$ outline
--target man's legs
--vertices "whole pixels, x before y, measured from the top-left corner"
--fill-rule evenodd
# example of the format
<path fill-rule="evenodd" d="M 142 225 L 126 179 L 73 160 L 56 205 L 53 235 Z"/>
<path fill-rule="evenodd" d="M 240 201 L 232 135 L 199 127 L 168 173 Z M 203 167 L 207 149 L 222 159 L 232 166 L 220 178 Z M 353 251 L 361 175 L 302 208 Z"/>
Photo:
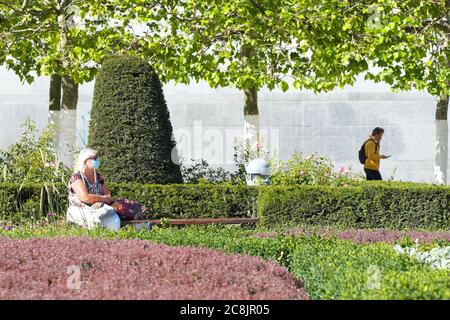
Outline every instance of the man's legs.
<path fill-rule="evenodd" d="M 368 169 L 364 169 L 364 170 L 366 174 L 366 179 L 369 180 L 382 180 L 382 178 L 380 172 L 375 170 Z"/>

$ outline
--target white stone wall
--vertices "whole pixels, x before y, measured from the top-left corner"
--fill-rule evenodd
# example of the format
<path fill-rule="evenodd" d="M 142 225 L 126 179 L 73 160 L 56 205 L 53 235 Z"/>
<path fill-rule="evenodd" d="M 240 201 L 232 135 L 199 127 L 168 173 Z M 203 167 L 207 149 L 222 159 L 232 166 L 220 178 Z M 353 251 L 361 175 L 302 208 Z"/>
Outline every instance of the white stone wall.
<path fill-rule="evenodd" d="M 262 90 L 259 94 L 260 123 L 262 136 L 269 150 L 277 152 L 281 159 L 288 159 L 294 151 L 310 154 L 316 152 L 332 159 L 336 166 L 350 166 L 357 171 L 363 172 L 357 158 L 357 152 L 374 127 L 379 126 L 386 129 L 380 151 L 385 154 L 392 154 L 392 158 L 381 162 L 381 173 L 386 180 L 395 171 L 394 179 L 403 181 L 432 182 L 434 173 L 435 115 L 435 98 L 423 92 L 392 93 L 387 85 L 373 83 L 360 80 L 355 86 L 318 95 L 305 91 L 291 90 L 287 92 Z M 243 93 L 238 90 L 227 88 L 211 89 L 204 83 L 187 85 L 164 85 L 164 92 L 178 144 L 179 154 L 184 158 L 206 159 L 211 164 L 233 169 L 233 145 L 235 137 L 243 138 Z M 48 100 L 49 78 L 39 78 L 32 85 L 22 84 L 12 72 L 0 68 L 0 121 L 1 125 L 0 148 L 5 149 L 19 137 L 22 131 L 20 127 L 27 116 L 36 121 L 40 129 L 46 126 L 48 119 Z M 81 147 L 87 138 L 93 83 L 81 85 L 77 116 L 78 143 Z"/>

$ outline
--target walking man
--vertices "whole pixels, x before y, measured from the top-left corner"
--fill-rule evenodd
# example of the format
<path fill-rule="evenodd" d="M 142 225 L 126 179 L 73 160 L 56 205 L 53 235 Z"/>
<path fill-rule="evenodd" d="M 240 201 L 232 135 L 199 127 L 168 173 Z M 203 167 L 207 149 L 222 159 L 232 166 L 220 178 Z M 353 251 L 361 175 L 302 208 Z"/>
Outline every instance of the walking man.
<path fill-rule="evenodd" d="M 379 155 L 380 146 L 380 142 L 384 133 L 384 128 L 377 127 L 373 130 L 372 134 L 366 142 L 364 147 L 366 158 L 364 165 L 364 170 L 366 174 L 366 180 L 383 180 L 379 170 L 380 164 L 380 159 L 386 159 L 390 157 L 390 155 L 386 156 L 386 155 Z"/>

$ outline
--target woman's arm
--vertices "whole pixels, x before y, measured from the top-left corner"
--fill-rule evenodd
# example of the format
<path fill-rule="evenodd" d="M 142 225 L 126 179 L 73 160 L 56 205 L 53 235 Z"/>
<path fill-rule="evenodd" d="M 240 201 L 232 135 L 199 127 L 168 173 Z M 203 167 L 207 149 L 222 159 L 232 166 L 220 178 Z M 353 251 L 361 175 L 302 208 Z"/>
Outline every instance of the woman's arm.
<path fill-rule="evenodd" d="M 111 194 L 105 183 L 103 183 L 103 188 L 102 193 L 104 196 L 108 196 L 111 200 L 111 201 L 105 203 L 109 204 L 113 202 L 112 197 L 111 199 Z"/>
<path fill-rule="evenodd" d="M 80 201 L 91 204 L 98 202 L 107 203 L 113 202 L 109 194 L 109 190 L 106 195 L 99 195 L 89 194 L 87 189 L 86 186 L 83 181 L 78 179 L 71 184 L 71 186 Z"/>

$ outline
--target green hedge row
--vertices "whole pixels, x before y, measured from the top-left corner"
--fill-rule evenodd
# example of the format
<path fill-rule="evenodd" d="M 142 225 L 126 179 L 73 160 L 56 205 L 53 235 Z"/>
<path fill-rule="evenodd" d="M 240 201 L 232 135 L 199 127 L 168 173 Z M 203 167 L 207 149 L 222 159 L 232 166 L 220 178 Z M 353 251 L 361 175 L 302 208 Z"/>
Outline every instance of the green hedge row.
<path fill-rule="evenodd" d="M 290 267 L 291 272 L 297 277 L 304 279 L 305 289 L 313 299 L 387 299 L 391 300 L 404 299 L 417 299 L 421 300 L 438 299 L 450 299 L 449 269 L 433 269 L 429 266 L 419 262 L 414 258 L 395 252 L 391 244 L 382 243 L 361 245 L 346 241 L 314 237 L 308 238 L 298 237 L 292 255 L 292 261 Z"/>
<path fill-rule="evenodd" d="M 345 228 L 381 228 L 402 230 L 414 228 L 437 229 L 450 229 L 449 199 L 450 191 L 448 187 L 402 183 L 382 184 L 368 184 L 358 187 L 273 187 L 260 189 L 258 204 L 258 214 L 264 224 L 281 224 L 335 226 Z"/>
<path fill-rule="evenodd" d="M 114 198 L 124 197 L 135 200 L 145 205 L 151 217 L 186 218 L 219 217 L 249 217 L 256 214 L 256 207 L 258 190 L 244 186 L 223 184 L 211 185 L 186 185 L 178 184 L 168 185 L 120 184 L 111 183 L 107 185 Z M 2 184 L 0 186 L 0 220 L 19 221 L 23 218 L 32 218 L 36 219 L 47 216 L 50 210 L 61 215 L 65 214 L 68 205 L 67 200 L 68 190 L 63 184 L 52 187 L 37 185 L 22 186 L 15 184 Z"/>
<path fill-rule="evenodd" d="M 256 206 L 258 193 L 258 189 L 250 188 L 245 186 L 226 184 L 196 185 L 181 184 L 165 185 L 117 184 L 110 184 L 109 188 L 113 197 L 123 197 L 135 200 L 145 205 L 150 213 L 153 217 L 185 218 L 222 217 L 249 217 L 256 214 Z"/>
<path fill-rule="evenodd" d="M 220 184 L 195 185 L 181 184 L 166 185 L 122 184 L 110 183 L 108 186 L 114 198 L 123 197 L 139 201 L 147 207 L 150 216 L 157 218 L 248 217 L 258 215 L 264 225 L 278 225 L 282 224 L 301 225 L 330 226 L 348 228 L 427 229 L 450 229 L 450 187 L 404 183 L 367 184 L 351 187 L 305 186 L 283 187 L 279 186 L 259 187 L 249 187 L 242 185 Z M 14 220 L 18 217 L 36 217 L 45 216 L 49 210 L 62 214 L 67 210 L 67 189 L 62 184 L 55 187 L 36 185 L 21 186 L 14 184 L 0 184 L 0 220 Z"/>
<path fill-rule="evenodd" d="M 28 221 L 31 219 L 38 220 L 47 217 L 49 212 L 60 213 L 65 212 L 67 208 L 67 189 L 60 185 L 44 185 L 38 184 L 20 185 L 12 183 L 0 183 L 0 220 L 13 221 L 11 222 Z"/>

